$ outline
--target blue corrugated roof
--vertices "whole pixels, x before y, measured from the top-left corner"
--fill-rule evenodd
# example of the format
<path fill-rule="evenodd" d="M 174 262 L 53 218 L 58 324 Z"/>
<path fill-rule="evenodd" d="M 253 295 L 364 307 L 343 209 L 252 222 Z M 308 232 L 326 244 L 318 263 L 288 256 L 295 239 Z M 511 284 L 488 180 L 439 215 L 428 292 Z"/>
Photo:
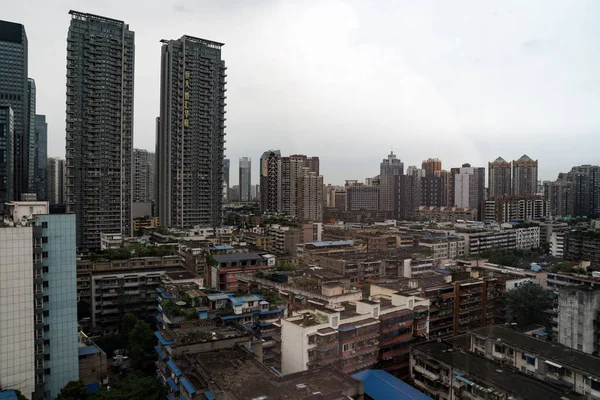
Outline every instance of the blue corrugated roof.
<path fill-rule="evenodd" d="M 179 377 L 180 375 L 181 377 L 181 372 L 173 360 L 169 360 L 167 363 L 167 364 L 174 374 Z"/>
<path fill-rule="evenodd" d="M 167 397 L 168 400 L 176 400 L 176 398 L 173 394 L 169 394 Z"/>
<path fill-rule="evenodd" d="M 213 294 L 207 294 L 207 297 L 210 301 L 223 300 L 229 299 L 229 297 L 227 294 L 221 293 L 215 293 Z"/>
<path fill-rule="evenodd" d="M 364 381 L 364 390 L 367 395 L 375 400 L 386 400 L 390 399 L 405 400 L 431 400 L 431 397 L 428 396 L 385 371 L 381 370 L 365 370 L 351 376 L 358 380 Z"/>
<path fill-rule="evenodd" d="M 159 331 L 157 331 L 156 330 L 155 335 L 158 339 L 162 345 L 167 346 L 167 345 L 171 345 L 175 342 L 171 341 L 169 341 L 165 339 Z"/>
<path fill-rule="evenodd" d="M 185 378 L 182 378 L 180 381 L 181 383 L 189 394 L 192 395 L 196 392 L 196 390 L 192 384 Z"/>
<path fill-rule="evenodd" d="M 154 348 L 157 353 L 162 360 L 164 360 L 166 357 L 166 355 L 159 346 L 154 346 Z"/>
<path fill-rule="evenodd" d="M 304 244 L 308 245 L 312 245 L 316 247 L 338 246 L 350 245 L 354 245 L 354 241 L 352 240 L 346 240 L 342 241 L 330 241 L 310 242 Z"/>
<path fill-rule="evenodd" d="M 231 296 L 230 298 L 233 304 L 236 305 L 240 305 L 247 302 L 254 301 L 261 301 L 263 300 L 262 296 L 254 294 L 250 295 L 244 296 Z"/>
<path fill-rule="evenodd" d="M 173 299 L 174 297 L 173 295 L 165 294 L 166 293 L 161 293 L 161 297 L 165 299 Z"/>
<path fill-rule="evenodd" d="M 234 247 L 230 245 L 217 245 L 212 248 L 212 250 L 217 250 L 215 251 L 221 250 L 225 250 L 234 249 Z"/>
<path fill-rule="evenodd" d="M 162 293 L 162 289 L 157 287 L 156 290 L 157 292 Z"/>
<path fill-rule="evenodd" d="M 260 311 L 259 315 L 266 315 L 273 314 L 277 313 L 282 312 L 285 310 L 285 307 L 283 307 L 278 309 L 265 311 Z"/>
<path fill-rule="evenodd" d="M 230 315 L 228 316 L 224 316 L 220 318 L 223 320 L 228 320 L 237 319 L 241 317 L 241 315 Z"/>
<path fill-rule="evenodd" d="M 0 393 L 0 400 L 18 400 L 16 393 L 14 390 L 9 390 L 1 392 Z"/>
<path fill-rule="evenodd" d="M 99 348 L 97 346 L 91 345 L 93 346 L 78 347 L 78 354 L 79 356 L 83 356 L 87 355 L 96 354 L 100 352 Z"/>
<path fill-rule="evenodd" d="M 166 381 L 169 387 L 175 392 L 179 392 L 179 388 L 175 383 L 171 377 L 169 377 Z"/>
<path fill-rule="evenodd" d="M 215 398 L 211 391 L 207 391 L 203 393 L 206 397 L 209 400 L 215 400 Z"/>

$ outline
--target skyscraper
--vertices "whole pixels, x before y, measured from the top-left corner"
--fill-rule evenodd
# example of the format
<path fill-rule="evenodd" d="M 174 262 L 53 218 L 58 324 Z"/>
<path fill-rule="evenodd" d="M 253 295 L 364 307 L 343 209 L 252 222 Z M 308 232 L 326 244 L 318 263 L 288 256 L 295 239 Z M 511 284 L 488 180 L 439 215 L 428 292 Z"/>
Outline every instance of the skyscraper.
<path fill-rule="evenodd" d="M 260 191 L 261 211 L 264 213 L 274 213 L 279 211 L 279 197 L 280 184 L 279 186 L 280 172 L 279 174 L 281 153 L 279 150 L 270 150 L 263 153 L 260 160 L 260 179 L 259 183 L 260 187 Z"/>
<path fill-rule="evenodd" d="M 48 128 L 45 115 L 39 115 L 35 115 L 35 141 L 36 143 L 34 168 L 35 172 L 34 181 L 34 188 L 33 192 L 37 194 L 37 199 L 45 201 L 47 200 L 47 186 L 46 182 L 47 170 L 47 136 Z"/>
<path fill-rule="evenodd" d="M 482 216 L 481 212 L 485 198 L 485 168 L 481 167 L 471 167 L 470 164 L 463 164 L 461 168 L 457 170 L 453 177 L 454 183 L 454 206 L 461 208 L 478 208 L 478 218 L 480 221 Z"/>
<path fill-rule="evenodd" d="M 35 180 L 37 151 L 36 124 L 36 89 L 35 80 L 31 78 L 28 78 L 28 121 L 27 144 L 27 192 L 29 193 L 36 194 Z"/>
<path fill-rule="evenodd" d="M 162 41 L 160 128 L 157 146 L 158 174 L 158 201 L 159 219 L 164 226 L 191 227 L 197 225 L 220 225 L 221 215 L 225 126 L 226 72 L 225 62 L 221 58 L 221 48 L 224 44 L 190 36 L 183 36 L 179 39 Z"/>
<path fill-rule="evenodd" d="M 511 168 L 511 164 L 503 159 L 502 157 L 499 157 L 492 162 L 488 163 L 488 183 L 489 193 L 488 198 L 491 199 L 502 196 L 510 196 L 512 191 Z"/>
<path fill-rule="evenodd" d="M 323 216 L 323 176 L 319 175 L 308 167 L 303 167 L 298 178 L 297 185 L 297 216 L 300 221 L 311 222 L 322 222 Z"/>
<path fill-rule="evenodd" d="M 47 182 L 47 194 L 48 200 L 51 205 L 58 204 L 65 204 L 65 184 L 64 180 L 65 176 L 65 160 L 58 158 L 48 158 L 46 184 Z"/>
<path fill-rule="evenodd" d="M 526 155 L 524 155 L 520 158 L 512 162 L 512 196 L 533 196 L 537 194 L 538 172 L 538 160 L 533 160 Z"/>
<path fill-rule="evenodd" d="M 240 198 L 240 202 L 248 202 L 252 200 L 251 191 L 251 158 L 247 157 L 241 157 L 239 160 L 239 176 Z"/>
<path fill-rule="evenodd" d="M 14 158 L 13 160 L 14 150 L 13 144 L 14 138 L 14 127 L 13 112 L 11 106 L 0 106 L 0 211 L 4 209 L 5 204 L 13 199 L 14 192 Z"/>
<path fill-rule="evenodd" d="M 398 216 L 399 219 L 413 219 L 415 208 L 420 207 L 422 200 L 422 184 L 426 174 L 425 169 L 419 169 L 415 166 L 409 166 L 407 169 L 406 174 L 401 176 L 400 180 L 399 191 Z"/>
<path fill-rule="evenodd" d="M 319 177 L 319 158 L 296 154 L 288 157 L 283 157 L 280 159 L 279 172 L 278 189 L 279 201 L 278 212 L 292 216 L 297 216 L 298 210 L 298 180 L 303 174 L 303 168 L 307 168 L 308 172 L 313 172 Z"/>
<path fill-rule="evenodd" d="M 230 179 L 230 160 L 228 159 L 224 159 L 223 168 L 223 197 L 225 201 L 229 201 Z"/>
<path fill-rule="evenodd" d="M 123 21 L 74 11 L 69 11 L 72 17 L 67 38 L 67 98 L 66 121 L 66 198 L 67 212 L 77 214 L 77 244 L 80 249 L 100 249 L 100 233 L 118 233 L 131 234 L 131 209 L 132 195 L 131 172 L 133 144 L 134 51 L 134 34 Z"/>
<path fill-rule="evenodd" d="M 429 159 L 423 161 L 422 164 L 422 168 L 425 172 L 426 177 L 427 176 L 434 175 L 442 170 L 442 162 L 440 159 L 436 158 L 427 158 Z"/>
<path fill-rule="evenodd" d="M 28 42 L 24 26 L 13 22 L 0 21 L 0 72 L 0 106 L 8 106 L 12 107 L 14 132 L 13 143 L 13 199 L 21 199 L 21 193 L 27 193 L 28 175 L 28 145 L 27 140 L 29 132 L 28 69 Z"/>
<path fill-rule="evenodd" d="M 133 202 L 153 202 L 155 197 L 154 195 L 155 175 L 155 157 L 153 153 L 143 149 L 134 149 L 133 154 L 133 175 L 132 182 Z"/>
<path fill-rule="evenodd" d="M 36 399 L 55 398 L 62 387 L 70 381 L 78 379 L 77 307 L 76 271 L 75 216 L 62 214 L 49 215 L 47 202 L 11 202 L 8 206 L 11 221 L 4 223 L 0 222 L 0 274 L 7 279 L 0 279 L 0 326 L 12 328 L 0 330 L 0 353 L 0 381 L 4 387 L 16 388 L 29 398 Z"/>
<path fill-rule="evenodd" d="M 379 183 L 380 187 L 379 194 L 379 211 L 383 211 L 391 213 L 390 217 L 396 218 L 398 207 L 398 198 L 400 177 L 404 174 L 404 165 L 401 160 L 396 157 L 391 151 L 387 158 L 382 161 L 380 165 L 380 170 Z"/>

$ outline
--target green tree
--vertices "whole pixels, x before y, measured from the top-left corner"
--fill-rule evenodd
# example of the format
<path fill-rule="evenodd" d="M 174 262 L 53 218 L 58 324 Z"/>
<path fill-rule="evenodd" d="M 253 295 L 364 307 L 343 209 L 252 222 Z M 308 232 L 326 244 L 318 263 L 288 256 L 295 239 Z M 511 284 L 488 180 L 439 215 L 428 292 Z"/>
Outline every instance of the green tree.
<path fill-rule="evenodd" d="M 129 337 L 131 332 L 135 327 L 139 319 L 133 314 L 128 312 L 124 316 L 121 322 L 119 330 L 119 334 L 122 345 L 122 348 L 129 348 Z"/>
<path fill-rule="evenodd" d="M 154 362 L 156 357 L 153 348 L 156 343 L 156 339 L 154 334 L 149 325 L 145 321 L 138 320 L 129 337 L 129 355 L 132 367 L 140 371 L 151 374 L 155 371 Z"/>
<path fill-rule="evenodd" d="M 118 382 L 109 390 L 103 388 L 92 396 L 90 400 L 162 400 L 166 398 L 167 394 L 166 388 L 162 385 L 158 383 L 154 377 L 141 375 L 143 374 L 133 373 L 123 380 Z"/>
<path fill-rule="evenodd" d="M 507 307 L 509 312 L 507 316 L 510 321 L 522 326 L 539 324 L 549 328 L 551 321 L 551 312 L 554 302 L 554 295 L 552 291 L 545 289 L 538 285 L 532 282 L 525 282 L 519 286 L 505 293 Z"/>
<path fill-rule="evenodd" d="M 56 399 L 57 400 L 83 400 L 87 399 L 86 387 L 82 381 L 78 380 L 79 381 L 71 381 L 66 384 L 61 390 Z"/>

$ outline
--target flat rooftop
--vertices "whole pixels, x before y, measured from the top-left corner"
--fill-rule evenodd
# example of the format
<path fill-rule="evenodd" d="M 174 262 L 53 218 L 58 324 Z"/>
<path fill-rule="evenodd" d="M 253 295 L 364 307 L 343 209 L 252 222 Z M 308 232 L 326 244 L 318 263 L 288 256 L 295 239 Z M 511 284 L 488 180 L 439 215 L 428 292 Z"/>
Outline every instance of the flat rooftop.
<path fill-rule="evenodd" d="M 321 392 L 323 398 L 343 398 L 344 392 L 358 385 L 356 380 L 330 367 L 301 372 L 281 377 L 267 367 L 259 363 L 251 353 L 239 348 L 216 350 L 204 353 L 189 355 L 194 368 L 200 367 L 210 379 L 215 387 L 202 389 L 199 391 L 206 391 L 212 389 L 213 394 L 224 392 L 233 395 L 235 399 L 247 399 L 264 398 L 299 399 L 310 398 L 314 392 Z M 304 385 L 302 390 L 297 385 Z M 193 380 L 199 384 L 198 379 Z"/>
<path fill-rule="evenodd" d="M 493 361 L 477 355 L 456 349 L 449 343 L 443 342 L 430 342 L 415 346 L 412 349 L 426 353 L 435 359 L 464 372 L 465 376 L 483 382 L 491 383 L 495 386 L 501 388 L 507 392 L 517 396 L 521 400 L 536 400 L 540 399 L 555 400 L 578 399 L 583 397 L 576 395 L 567 395 L 559 389 L 551 385 L 510 368 L 501 366 Z"/>
<path fill-rule="evenodd" d="M 256 253 L 240 253 L 236 254 L 229 254 L 215 255 L 213 256 L 214 260 L 220 263 L 223 262 L 241 261 L 254 260 L 263 260 L 260 254 Z"/>
<path fill-rule="evenodd" d="M 172 272 L 168 272 L 164 274 L 170 279 L 174 281 L 181 280 L 187 280 L 192 279 L 199 278 L 199 276 L 190 272 L 186 270 L 180 270 L 182 271 Z"/>
<path fill-rule="evenodd" d="M 600 358 L 583 352 L 572 349 L 566 346 L 544 340 L 538 339 L 532 336 L 507 328 L 500 326 L 490 326 L 473 330 L 473 335 L 483 336 L 495 340 L 499 339 L 506 344 L 517 347 L 531 353 L 534 353 L 560 364 L 569 366 L 600 378 Z"/>

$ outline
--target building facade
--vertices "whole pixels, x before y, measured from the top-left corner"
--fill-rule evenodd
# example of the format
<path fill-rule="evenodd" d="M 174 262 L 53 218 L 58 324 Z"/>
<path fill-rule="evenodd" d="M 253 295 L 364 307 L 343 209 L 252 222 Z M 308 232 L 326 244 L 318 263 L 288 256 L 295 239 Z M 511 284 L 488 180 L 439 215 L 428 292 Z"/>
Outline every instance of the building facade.
<path fill-rule="evenodd" d="M 485 198 L 485 168 L 475 167 L 471 167 L 470 164 L 464 164 L 454 175 L 454 206 L 461 208 L 478 208 L 478 220 L 480 220 L 482 204 Z"/>
<path fill-rule="evenodd" d="M 223 168 L 223 200 L 227 203 L 230 199 L 229 200 L 230 179 L 230 160 L 228 159 L 224 159 Z"/>
<path fill-rule="evenodd" d="M 380 202 L 380 186 L 367 186 L 361 183 L 354 181 L 346 181 L 345 190 L 345 211 L 357 211 L 361 210 L 372 211 L 378 211 Z M 336 205 L 337 203 L 337 197 L 336 199 Z"/>
<path fill-rule="evenodd" d="M 239 180 L 240 196 L 239 201 L 243 202 L 247 202 L 252 201 L 251 188 L 251 158 L 247 157 L 241 157 L 239 160 Z"/>
<path fill-rule="evenodd" d="M 47 187 L 47 197 L 50 204 L 65 204 L 65 160 L 58 158 L 48 158 L 47 167 L 47 175 L 46 179 Z"/>
<path fill-rule="evenodd" d="M 28 193 L 28 159 L 29 115 L 28 54 L 28 41 L 24 26 L 20 24 L 6 21 L 0 21 L 0 69 L 3 73 L 0 77 L 0 106 L 9 106 L 13 113 L 13 128 L 14 132 L 13 141 L 13 196 L 12 200 L 21 200 L 21 193 Z"/>
<path fill-rule="evenodd" d="M 386 160 L 385 158 L 380 165 L 379 188 L 379 210 L 393 213 L 394 217 L 397 213 L 398 207 L 398 199 L 400 178 L 404 173 L 404 165 L 401 160 L 396 157 L 391 151 Z"/>
<path fill-rule="evenodd" d="M 436 158 L 427 158 L 429 159 L 423 161 L 422 163 L 422 167 L 421 168 L 426 171 L 425 172 L 426 176 L 433 175 L 439 175 L 439 174 L 442 170 L 442 162 L 440 159 Z"/>
<path fill-rule="evenodd" d="M 159 219 L 163 225 L 184 228 L 200 225 L 218 226 L 221 221 L 225 132 L 226 66 L 221 57 L 221 48 L 224 44 L 185 35 L 179 39 L 163 41 L 162 50 L 160 129 L 157 142 L 158 208 Z"/>
<path fill-rule="evenodd" d="M 525 197 L 497 197 L 493 199 L 485 201 L 483 211 L 483 221 L 490 222 L 504 223 L 512 221 L 529 221 L 545 219 L 550 217 L 550 206 L 549 202 L 540 197 L 530 196 Z"/>
<path fill-rule="evenodd" d="M 323 177 L 305 167 L 302 171 L 297 183 L 297 206 L 298 210 L 297 215 L 298 219 L 305 222 L 321 222 L 323 218 L 323 204 L 322 200 L 323 194 Z"/>
<path fill-rule="evenodd" d="M 533 196 L 537 194 L 538 172 L 538 160 L 533 160 L 526 155 L 524 155 L 520 158 L 512 162 L 512 196 Z"/>
<path fill-rule="evenodd" d="M 600 350 L 600 336 L 596 328 L 600 322 L 600 291 L 593 287 L 580 286 L 576 287 L 564 287 L 559 290 L 558 303 L 558 342 L 561 344 L 585 353 L 597 355 Z"/>
<path fill-rule="evenodd" d="M 48 201 L 47 192 L 47 185 L 46 181 L 47 175 L 47 144 L 48 126 L 46 120 L 46 116 L 37 114 L 35 117 L 35 144 L 36 142 L 34 165 L 34 186 L 32 192 L 36 193 L 37 197 L 37 200 Z"/>
<path fill-rule="evenodd" d="M 143 149 L 133 149 L 133 167 L 132 190 L 133 202 L 153 202 L 155 198 L 155 154 Z"/>
<path fill-rule="evenodd" d="M 132 195 L 131 172 L 133 144 L 134 51 L 134 34 L 125 22 L 70 10 L 71 18 L 67 41 L 66 167 L 66 198 L 67 212 L 77 214 L 77 244 L 80 249 L 96 249 L 100 247 L 100 233 L 116 233 L 131 234 L 131 211 Z"/>
<path fill-rule="evenodd" d="M 6 203 L 13 200 L 14 192 L 14 161 L 13 157 L 14 153 L 14 115 L 11 107 L 7 106 L 0 106 L 0 211 L 4 209 Z"/>
<path fill-rule="evenodd" d="M 512 191 L 511 164 L 503 159 L 502 157 L 499 157 L 492 162 L 488 163 L 488 186 L 489 190 L 487 198 L 492 199 L 503 196 L 510 196 Z"/>

